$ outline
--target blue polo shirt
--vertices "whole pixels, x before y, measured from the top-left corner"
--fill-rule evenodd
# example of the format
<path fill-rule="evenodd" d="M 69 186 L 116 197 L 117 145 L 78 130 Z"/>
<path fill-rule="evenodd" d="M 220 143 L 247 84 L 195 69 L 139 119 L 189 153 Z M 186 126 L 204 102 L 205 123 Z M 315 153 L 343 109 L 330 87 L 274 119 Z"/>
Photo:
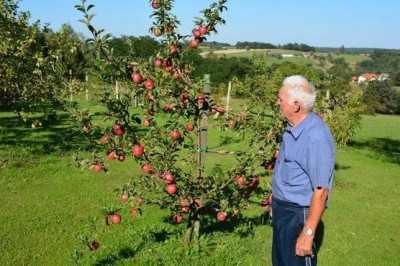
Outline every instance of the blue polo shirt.
<path fill-rule="evenodd" d="M 293 128 L 289 124 L 283 134 L 283 140 L 276 163 L 272 183 L 272 191 L 274 198 L 287 202 L 294 203 L 303 206 L 309 206 L 312 199 L 313 189 L 317 187 L 328 188 L 329 192 L 328 200 L 325 206 L 328 206 L 333 182 L 335 158 L 335 150 L 333 137 L 329 129 L 323 121 L 315 113 L 311 112 L 303 121 Z"/>

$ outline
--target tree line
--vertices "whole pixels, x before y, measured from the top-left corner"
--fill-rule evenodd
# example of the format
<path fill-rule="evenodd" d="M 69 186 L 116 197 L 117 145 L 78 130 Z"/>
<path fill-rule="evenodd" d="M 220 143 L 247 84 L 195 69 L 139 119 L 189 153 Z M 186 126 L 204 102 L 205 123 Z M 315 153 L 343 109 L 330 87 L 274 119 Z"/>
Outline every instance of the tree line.
<path fill-rule="evenodd" d="M 113 72 L 113 66 L 96 65 L 94 58 L 101 56 L 89 46 L 85 37 L 74 31 L 70 25 L 64 24 L 57 33 L 46 25 L 42 26 L 37 22 L 30 24 L 29 20 L 30 16 L 29 12 L 19 12 L 17 4 L 12 0 L 1 1 L 1 11 L 0 16 L 2 23 L 0 30 L 0 40 L 2 49 L 0 49 L 0 108 L 13 111 L 23 119 L 25 114 L 33 111 L 51 114 L 54 109 L 64 105 L 66 97 L 74 88 L 70 86 L 72 79 L 82 80 L 88 75 L 94 78 L 101 73 Z M 400 98 L 399 93 L 394 86 L 400 86 L 400 51 L 377 49 L 370 55 L 370 59 L 358 63 L 353 73 L 345 59 L 332 60 L 332 66 L 326 71 L 331 75 L 330 81 L 339 80 L 341 85 L 331 91 L 349 91 L 349 76 L 356 72 L 387 72 L 391 78 L 383 83 L 370 83 L 361 88 L 360 102 L 367 106 L 363 110 L 369 113 L 400 113 Z M 205 74 L 209 74 L 216 93 L 224 93 L 227 83 L 234 78 L 241 80 L 255 76 L 258 62 L 256 59 L 236 57 L 219 57 L 211 53 L 205 57 L 201 56 L 202 48 L 190 49 L 187 59 L 196 67 L 193 71 L 193 78 L 201 79 Z M 108 48 L 115 56 L 119 68 L 127 68 L 125 75 L 129 75 L 128 67 L 133 64 L 147 60 L 159 50 L 161 43 L 149 36 L 124 36 L 117 38 L 112 38 Z M 312 72 L 317 76 L 325 75 L 323 70 L 306 67 L 283 61 L 279 64 L 274 64 L 268 67 L 268 73 L 279 71 L 285 75 L 294 74 L 304 74 L 304 71 Z M 259 48 L 278 48 L 308 51 L 312 51 L 316 48 L 303 44 L 292 43 L 278 47 L 273 45 L 254 42 L 237 43 L 238 48 L 244 47 Z M 244 97 L 252 92 L 251 91 L 236 91 L 233 96 Z M 224 44 L 213 42 L 209 43 L 205 42 L 203 46 L 216 47 Z M 116 82 L 110 78 L 109 83 Z"/>

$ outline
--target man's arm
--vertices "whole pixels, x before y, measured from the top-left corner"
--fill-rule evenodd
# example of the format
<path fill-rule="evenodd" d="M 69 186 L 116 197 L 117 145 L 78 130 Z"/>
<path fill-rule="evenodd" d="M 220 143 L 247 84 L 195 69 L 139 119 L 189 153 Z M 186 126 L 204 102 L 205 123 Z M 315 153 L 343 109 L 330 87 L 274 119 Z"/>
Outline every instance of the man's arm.
<path fill-rule="evenodd" d="M 329 189 L 325 188 L 315 188 L 313 194 L 310 205 L 310 210 L 303 229 L 297 240 L 295 254 L 299 256 L 305 256 L 312 255 L 312 247 L 314 236 L 309 236 L 305 234 L 305 229 L 311 229 L 314 233 L 321 219 L 323 214 L 326 207 L 326 201 L 329 193 Z"/>

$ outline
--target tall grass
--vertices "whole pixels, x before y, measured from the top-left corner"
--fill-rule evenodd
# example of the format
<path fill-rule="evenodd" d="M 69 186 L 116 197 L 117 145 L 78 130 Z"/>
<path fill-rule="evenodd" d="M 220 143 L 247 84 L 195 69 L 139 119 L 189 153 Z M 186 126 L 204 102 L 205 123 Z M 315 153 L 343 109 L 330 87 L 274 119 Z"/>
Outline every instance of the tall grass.
<path fill-rule="evenodd" d="M 184 224 L 174 225 L 168 221 L 168 210 L 150 206 L 143 209 L 143 215 L 134 219 L 129 216 L 129 207 L 122 211 L 123 219 L 121 224 L 106 227 L 99 209 L 108 205 L 121 205 L 115 188 L 127 182 L 138 173 L 138 166 L 129 158 L 124 162 L 110 162 L 109 173 L 96 173 L 75 167 L 71 155 L 75 145 L 63 145 L 63 139 L 70 128 L 67 120 L 62 124 L 53 126 L 49 129 L 33 129 L 15 125 L 12 115 L 1 113 L 0 118 L 0 229 L 0 265 L 63 265 L 70 264 L 71 253 L 77 245 L 79 233 L 92 232 L 101 244 L 97 252 L 88 252 L 82 259 L 83 264 L 100 265 L 270 265 L 271 228 L 257 204 L 252 204 L 245 214 L 248 222 L 242 224 L 228 223 L 202 229 L 203 234 L 198 243 L 188 248 L 183 246 Z M 400 174 L 400 116 L 363 116 L 362 121 L 363 128 L 354 136 L 349 147 L 339 147 L 337 155 L 337 170 L 331 204 L 323 219 L 324 236 L 319 255 L 320 265 L 399 265 L 400 257 Z M 223 149 L 245 149 L 236 135 L 216 130 L 210 136 L 210 145 Z M 207 154 L 208 159 L 223 164 L 230 164 L 230 158 Z M 67 138 L 68 141 L 80 141 L 79 138 Z M 91 221 L 96 227 L 96 231 L 89 227 Z M 227 133 L 231 141 L 224 139 Z"/>

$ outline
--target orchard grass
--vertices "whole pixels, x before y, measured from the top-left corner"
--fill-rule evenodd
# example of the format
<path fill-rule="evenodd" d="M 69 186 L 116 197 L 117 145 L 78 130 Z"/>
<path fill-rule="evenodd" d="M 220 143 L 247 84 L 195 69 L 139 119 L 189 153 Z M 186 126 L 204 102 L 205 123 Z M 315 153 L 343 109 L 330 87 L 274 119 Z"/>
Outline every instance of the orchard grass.
<path fill-rule="evenodd" d="M 2 112 L 0 116 L 0 194 L 1 200 L 0 229 L 0 265 L 72 265 L 71 255 L 79 243 L 78 234 L 92 231 L 89 225 L 94 224 L 98 231 L 94 235 L 100 243 L 100 248 L 95 252 L 88 251 L 82 259 L 81 264 L 138 265 L 271 265 L 270 255 L 272 231 L 269 221 L 256 202 L 242 213 L 252 223 L 218 223 L 213 227 L 205 227 L 199 241 L 188 247 L 183 246 L 183 235 L 185 231 L 185 223 L 175 225 L 168 221 L 169 210 L 151 206 L 143 207 L 143 214 L 134 219 L 129 216 L 129 208 L 122 209 L 122 223 L 109 227 L 105 226 L 101 208 L 108 205 L 123 206 L 115 189 L 139 174 L 139 167 L 129 155 L 124 162 L 113 161 L 108 163 L 109 173 L 96 173 L 90 170 L 76 167 L 72 158 L 73 151 L 80 147 L 82 156 L 89 156 L 95 145 L 83 145 L 85 139 L 73 134 L 71 121 L 61 114 L 62 122 L 45 129 L 28 127 L 24 124 L 17 124 L 13 114 Z M 319 265 L 397 265 L 400 260 L 400 229 L 399 225 L 400 209 L 400 116 L 362 116 L 362 127 L 347 147 L 337 147 L 337 169 L 333 194 L 329 208 L 324 215 L 323 224 L 324 235 L 319 253 Z M 211 149 L 246 151 L 242 138 L 229 130 L 223 131 L 217 126 L 210 128 L 209 143 Z M 224 168 L 233 162 L 234 156 L 206 153 L 207 162 L 218 162 L 214 166 Z M 268 174 L 262 180 L 262 185 L 267 186 L 270 179 Z"/>

